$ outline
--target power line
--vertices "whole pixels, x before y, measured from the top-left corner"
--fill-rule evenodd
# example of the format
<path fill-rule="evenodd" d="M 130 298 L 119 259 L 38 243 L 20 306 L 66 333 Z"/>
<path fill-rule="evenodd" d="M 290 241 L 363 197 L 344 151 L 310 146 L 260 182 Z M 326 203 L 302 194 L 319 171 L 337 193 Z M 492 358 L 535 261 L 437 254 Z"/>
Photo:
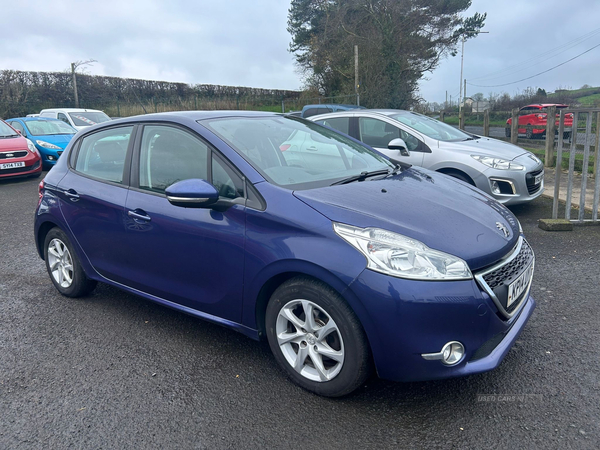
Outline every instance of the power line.
<path fill-rule="evenodd" d="M 502 78 L 504 73 L 508 72 L 515 73 L 513 69 L 517 68 L 516 72 L 521 72 L 529 68 L 539 65 L 539 64 L 555 57 L 584 42 L 600 34 L 600 27 L 588 33 L 555 48 L 546 51 L 524 61 L 519 62 L 495 72 L 491 72 L 485 75 L 473 78 L 471 80 L 486 80 L 491 81 L 498 78 Z M 547 58 L 539 60 L 548 54 L 552 54 Z M 522 69 L 518 67 L 525 65 Z"/>
<path fill-rule="evenodd" d="M 546 73 L 572 61 L 598 47 L 600 47 L 600 43 L 591 48 L 566 61 L 563 62 L 551 68 L 531 76 L 520 80 L 503 84 L 495 85 L 482 85 L 472 84 L 468 82 L 466 83 L 472 86 L 479 87 L 499 87 L 506 86 L 528 80 L 538 76 L 542 74 Z"/>

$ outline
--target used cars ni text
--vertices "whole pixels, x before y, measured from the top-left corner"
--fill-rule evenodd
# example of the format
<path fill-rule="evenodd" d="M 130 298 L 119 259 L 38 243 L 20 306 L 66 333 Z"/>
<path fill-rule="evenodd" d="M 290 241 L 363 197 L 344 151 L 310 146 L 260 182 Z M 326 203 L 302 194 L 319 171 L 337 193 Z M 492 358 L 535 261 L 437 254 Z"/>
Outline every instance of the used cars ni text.
<path fill-rule="evenodd" d="M 9 119 L 8 118 L 7 122 L 35 145 L 42 157 L 43 165 L 47 168 L 52 167 L 56 162 L 76 132 L 74 128 L 60 120 L 40 117 L 26 117 Z"/>
<path fill-rule="evenodd" d="M 528 202 L 540 196 L 544 189 L 544 164 L 533 154 L 514 145 L 498 140 L 466 133 L 442 122 L 414 112 L 399 110 L 354 110 L 316 116 L 309 119 L 349 135 L 376 149 L 394 160 L 405 162 L 449 175 L 475 186 L 490 195 L 499 202 L 507 205 Z"/>
<path fill-rule="evenodd" d="M 530 293 L 535 258 L 514 215 L 493 198 L 464 183 L 432 171 L 397 164 L 355 140 L 303 119 L 268 113 L 205 111 L 146 115 L 104 123 L 77 135 L 41 184 L 35 223 L 36 245 L 54 285 L 64 296 L 77 297 L 88 293 L 101 281 L 159 303 L 231 328 L 257 340 L 266 336 L 276 360 L 293 381 L 314 393 L 339 397 L 359 387 L 375 369 L 380 378 L 402 381 L 448 378 L 491 370 L 499 364 L 519 335 L 536 305 Z M 303 137 L 314 144 L 301 155 L 284 143 Z"/>
<path fill-rule="evenodd" d="M 31 176 L 38 177 L 42 171 L 42 164 L 41 157 L 38 151 L 31 141 L 23 137 L 12 127 L 2 120 L 0 120 L 0 179 L 12 177 Z"/>

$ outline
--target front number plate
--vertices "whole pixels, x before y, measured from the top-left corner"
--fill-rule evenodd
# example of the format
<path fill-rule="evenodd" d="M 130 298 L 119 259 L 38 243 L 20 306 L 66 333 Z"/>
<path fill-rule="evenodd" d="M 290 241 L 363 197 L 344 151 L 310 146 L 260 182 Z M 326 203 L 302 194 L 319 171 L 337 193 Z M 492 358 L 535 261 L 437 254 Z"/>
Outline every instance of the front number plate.
<path fill-rule="evenodd" d="M 24 162 L 15 162 L 13 163 L 8 163 L 0 164 L 0 170 L 5 169 L 9 169 L 22 167 L 26 166 Z"/>
<path fill-rule="evenodd" d="M 508 289 L 507 310 L 511 304 L 519 298 L 528 287 L 532 278 L 534 270 L 534 261 L 532 261 L 528 268 L 514 281 L 509 285 Z"/>
<path fill-rule="evenodd" d="M 541 173 L 535 176 L 534 183 L 535 185 L 540 184 L 543 179 L 544 175 L 544 172 Z"/>

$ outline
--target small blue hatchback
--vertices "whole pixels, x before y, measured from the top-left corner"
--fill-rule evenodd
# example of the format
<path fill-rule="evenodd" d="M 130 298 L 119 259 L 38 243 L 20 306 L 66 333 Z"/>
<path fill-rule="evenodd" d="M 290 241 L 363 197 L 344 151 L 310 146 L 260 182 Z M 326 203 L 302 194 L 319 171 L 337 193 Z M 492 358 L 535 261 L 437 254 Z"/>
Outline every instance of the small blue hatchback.
<path fill-rule="evenodd" d="M 12 127 L 16 129 L 25 137 L 32 141 L 42 156 L 43 165 L 45 169 L 51 168 L 58 160 L 65 148 L 77 132 L 73 127 L 60 120 L 40 117 L 25 117 L 23 118 L 14 118 L 6 120 Z"/>
<path fill-rule="evenodd" d="M 277 361 L 295 383 L 322 396 L 343 396 L 360 386 L 375 370 L 380 377 L 400 381 L 439 379 L 483 372 L 498 366 L 531 316 L 536 304 L 529 294 L 534 270 L 534 256 L 513 213 L 482 192 L 446 175 L 396 164 L 358 141 L 304 119 L 269 113 L 197 111 L 146 115 L 108 122 L 79 133 L 41 184 L 35 223 L 36 244 L 54 286 L 67 297 L 88 295 L 100 281 L 181 311 L 235 329 L 254 339 L 266 338 Z"/>

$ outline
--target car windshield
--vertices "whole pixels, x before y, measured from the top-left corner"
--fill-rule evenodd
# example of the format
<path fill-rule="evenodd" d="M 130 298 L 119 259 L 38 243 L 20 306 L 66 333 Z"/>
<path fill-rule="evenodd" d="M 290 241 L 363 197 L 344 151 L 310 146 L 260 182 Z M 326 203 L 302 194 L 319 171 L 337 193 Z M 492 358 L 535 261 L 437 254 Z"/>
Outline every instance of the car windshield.
<path fill-rule="evenodd" d="M 54 121 L 40 120 L 36 120 L 34 121 L 25 121 L 25 125 L 31 135 L 37 136 L 44 135 L 55 135 L 66 134 L 71 135 L 77 132 L 74 128 L 67 124 L 59 120 Z"/>
<path fill-rule="evenodd" d="M 360 144 L 317 124 L 293 117 L 283 116 L 253 118 L 241 117 L 202 120 L 198 122 L 205 126 L 226 142 L 254 167 L 263 177 L 273 184 L 287 188 L 299 190 L 327 186 L 350 177 L 372 172 L 391 170 L 396 166 L 386 158 Z"/>
<path fill-rule="evenodd" d="M 444 141 L 462 141 L 472 139 L 471 135 L 451 126 L 439 121 L 417 113 L 405 111 L 407 112 L 398 113 L 390 116 L 394 119 L 433 139 Z"/>
<path fill-rule="evenodd" d="M 75 126 L 89 126 L 109 121 L 112 120 L 103 112 L 100 111 L 96 112 L 74 112 L 69 114 Z"/>
<path fill-rule="evenodd" d="M 0 138 L 14 137 L 19 135 L 18 134 L 18 133 L 8 125 L 2 121 L 0 121 Z"/>

